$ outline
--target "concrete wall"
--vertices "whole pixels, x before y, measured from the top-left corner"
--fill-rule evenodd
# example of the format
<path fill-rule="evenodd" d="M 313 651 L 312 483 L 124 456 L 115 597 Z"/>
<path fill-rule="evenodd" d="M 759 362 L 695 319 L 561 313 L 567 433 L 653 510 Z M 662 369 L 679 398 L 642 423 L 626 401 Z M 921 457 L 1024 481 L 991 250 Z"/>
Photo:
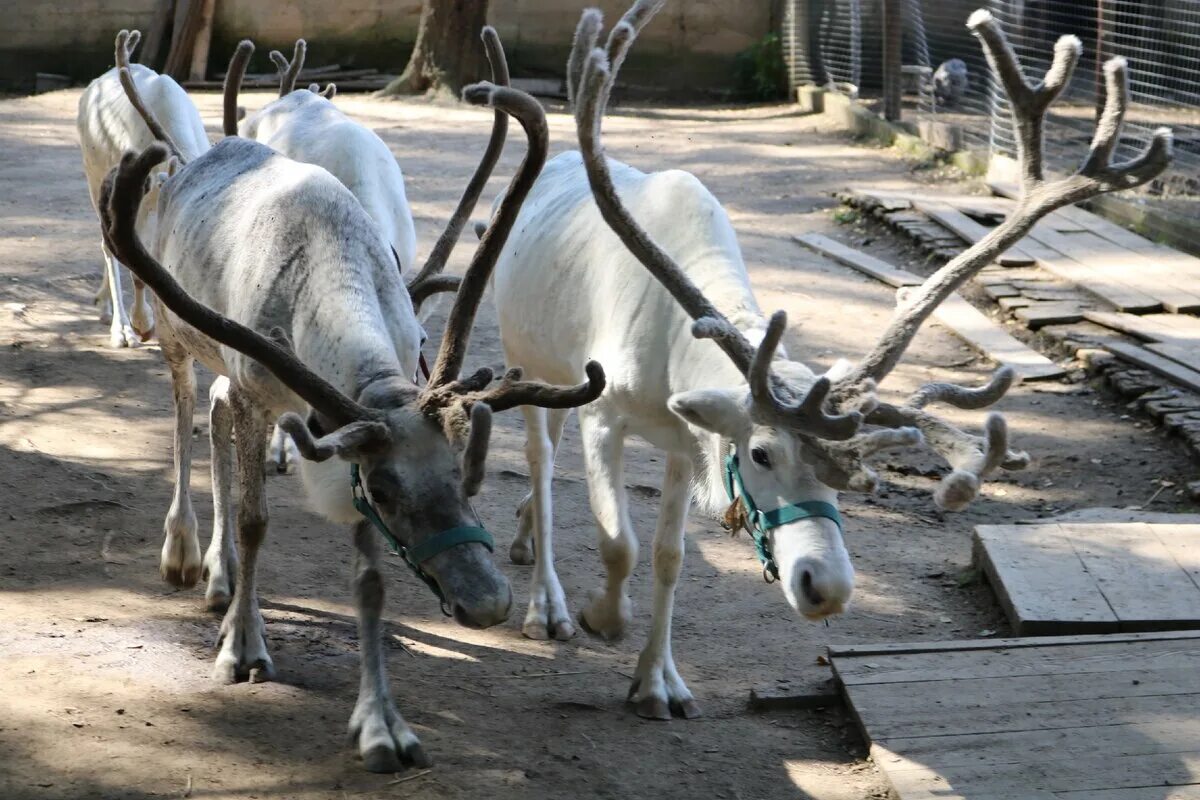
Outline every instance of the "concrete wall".
<path fill-rule="evenodd" d="M 211 67 L 218 69 L 239 38 L 254 38 L 258 49 L 252 70 L 269 70 L 264 54 L 273 47 L 287 47 L 301 35 L 309 41 L 309 64 L 335 63 L 398 72 L 406 62 L 416 35 L 422 0 L 217 0 Z M 772 30 L 776 0 L 672 0 L 645 32 L 622 74 L 628 82 L 700 93 L 729 91 L 734 88 L 733 58 Z M 112 39 L 121 27 L 147 27 L 157 0 L 45 0 L 32 4 L 25 0 L 0 0 L 0 86 L 27 88 L 37 71 L 67 74 L 83 82 L 112 65 Z M 504 40 L 515 76 L 561 76 L 575 24 L 583 7 L 598 6 L 614 21 L 629 3 L 624 0 L 491 0 L 489 16 Z"/>

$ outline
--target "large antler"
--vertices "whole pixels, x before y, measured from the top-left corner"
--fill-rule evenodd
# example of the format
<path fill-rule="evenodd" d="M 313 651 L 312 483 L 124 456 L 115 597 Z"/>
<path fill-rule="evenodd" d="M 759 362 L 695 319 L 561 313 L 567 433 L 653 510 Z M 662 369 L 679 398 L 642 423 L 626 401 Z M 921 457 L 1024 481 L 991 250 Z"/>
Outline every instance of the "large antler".
<path fill-rule="evenodd" d="M 1114 164 L 1111 157 L 1119 138 L 1129 97 L 1126 60 L 1114 57 L 1106 63 L 1104 108 L 1089 151 L 1080 168 L 1068 177 L 1047 180 L 1044 175 L 1043 141 L 1045 112 L 1068 84 L 1083 49 L 1074 35 L 1059 38 L 1051 66 L 1040 83 L 1030 84 L 995 18 L 984 9 L 972 14 L 967 25 L 980 40 L 989 63 L 1006 91 L 1016 132 L 1022 194 L 1013 212 L 985 237 L 941 268 L 918 288 L 899 295 L 896 314 L 872 351 L 833 388 L 834 399 L 848 404 L 881 381 L 893 370 L 930 313 L 972 276 L 1023 237 L 1043 217 L 1058 208 L 1105 193 L 1138 186 L 1160 173 L 1169 164 L 1172 138 L 1169 129 L 1158 129 L 1144 152 L 1132 161 Z M 954 469 L 934 495 L 939 507 L 960 509 L 978 494 L 979 479 L 998 467 L 1015 470 L 1028 464 L 1028 455 L 1008 450 L 1006 424 L 998 413 L 988 416 L 984 437 L 971 436 L 922 410 L 929 401 L 938 400 L 963 408 L 982 408 L 1000 399 L 1013 382 L 1012 370 L 1002 367 L 984 389 L 972 390 L 945 384 L 929 384 L 902 405 L 880 404 L 866 422 L 887 427 L 913 426 L 920 430 L 929 446 L 948 460 Z M 858 474 L 863 467 L 851 457 L 825 448 L 818 456 L 846 474 Z"/>
<path fill-rule="evenodd" d="M 271 50 L 268 57 L 275 64 L 280 75 L 280 81 L 279 98 L 284 97 L 294 91 L 297 79 L 303 67 L 306 56 L 306 40 L 300 38 L 295 42 L 293 56 L 290 62 L 279 50 Z"/>
<path fill-rule="evenodd" d="M 361 406 L 311 370 L 297 358 L 281 331 L 272 339 L 218 313 L 192 298 L 157 260 L 144 248 L 135 228 L 138 207 L 151 169 L 167 157 L 166 147 L 154 143 L 138 155 L 126 153 L 119 164 L 107 177 L 101 190 L 100 204 L 108 209 L 105 240 L 118 259 L 151 288 L 162 302 L 177 315 L 205 335 L 258 361 L 307 403 L 339 427 L 380 418 L 381 412 Z"/>
<path fill-rule="evenodd" d="M 435 293 L 453 291 L 459 287 L 460 278 L 441 274 L 502 152 L 508 128 L 508 114 L 498 109 L 494 115 L 492 131 L 485 151 L 455 210 L 422 267 L 406 285 L 414 306 L 419 309 L 426 298 Z M 485 25 L 481 34 L 494 85 L 505 87 L 509 85 L 510 79 L 506 57 L 499 35 L 493 27 Z"/>
<path fill-rule="evenodd" d="M 118 70 L 118 78 L 131 104 L 141 117 L 154 137 L 165 144 L 173 156 L 183 161 L 183 157 L 177 145 L 153 112 L 146 106 L 134 81 L 130 67 L 132 52 L 140 41 L 141 35 L 139 31 L 120 30 L 115 38 L 115 64 Z"/>
<path fill-rule="evenodd" d="M 249 39 L 240 41 L 231 59 L 226 75 L 223 91 L 223 131 L 225 136 L 238 136 L 238 109 L 237 104 L 238 96 L 249 61 L 255 49 L 253 44 Z"/>
<path fill-rule="evenodd" d="M 568 94 L 574 104 L 578 138 L 591 189 L 604 220 L 625 245 L 693 318 L 693 336 L 712 339 L 750 382 L 753 400 L 751 412 L 756 421 L 823 438 L 845 440 L 853 436 L 861 424 L 862 414 L 856 409 L 843 414 L 828 414 L 825 400 L 831 385 L 825 377 L 817 380 L 804 396 L 793 402 L 784 398 L 796 392 L 773 373 L 770 366 L 787 321 L 783 311 L 773 315 L 764 338 L 758 349 L 711 303 L 667 253 L 640 227 L 619 199 L 610 174 L 601 139 L 601 123 L 620 66 L 639 31 L 662 6 L 665 0 L 638 0 L 611 31 L 604 49 L 596 47 L 603 22 L 599 11 L 591 8 L 582 14 L 567 67 Z"/>
<path fill-rule="evenodd" d="M 475 105 L 487 105 L 514 117 L 522 126 L 529 142 L 526 155 L 506 191 L 495 216 L 479 243 L 450 310 L 441 344 L 427 384 L 421 396 L 422 407 L 434 412 L 457 400 L 464 403 L 486 403 L 497 411 L 521 404 L 532 404 L 547 407 L 574 407 L 594 400 L 604 388 L 605 378 L 600 364 L 590 361 L 586 368 L 588 382 L 577 387 L 560 387 L 519 381 L 520 371 L 510 371 L 498 387 L 487 389 L 493 373 L 485 367 L 463 381 L 458 379 L 466 353 L 473 321 L 494 266 L 519 214 L 521 207 L 544 165 L 548 150 L 548 134 L 544 110 L 529 94 L 510 88 L 482 82 L 463 89 L 463 99 Z"/>

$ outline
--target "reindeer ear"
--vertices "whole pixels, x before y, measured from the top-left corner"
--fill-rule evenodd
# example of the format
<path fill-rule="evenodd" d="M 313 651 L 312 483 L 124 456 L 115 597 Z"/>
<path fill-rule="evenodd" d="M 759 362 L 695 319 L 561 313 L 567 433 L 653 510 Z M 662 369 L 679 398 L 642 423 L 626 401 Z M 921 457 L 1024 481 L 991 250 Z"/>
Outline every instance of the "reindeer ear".
<path fill-rule="evenodd" d="M 691 424 L 722 436 L 737 440 L 750 426 L 750 418 L 743 398 L 727 390 L 695 390 L 674 394 L 668 400 L 668 406 L 672 412 Z"/>

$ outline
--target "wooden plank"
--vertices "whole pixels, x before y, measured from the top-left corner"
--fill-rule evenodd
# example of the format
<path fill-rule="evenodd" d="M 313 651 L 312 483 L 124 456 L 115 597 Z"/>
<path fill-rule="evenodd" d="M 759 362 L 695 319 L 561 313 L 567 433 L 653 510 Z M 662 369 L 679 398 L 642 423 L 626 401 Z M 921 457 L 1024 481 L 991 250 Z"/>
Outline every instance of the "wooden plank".
<path fill-rule="evenodd" d="M 969 678 L 946 681 L 901 684 L 903 691 L 898 691 L 896 684 L 860 685 L 853 688 L 854 701 L 870 710 L 870 735 L 875 738 L 885 738 L 912 730 L 915 734 L 924 723 L 924 716 L 918 720 L 914 714 L 914 708 L 926 708 L 930 719 L 939 720 L 945 716 L 976 714 L 985 719 L 996 709 L 1011 711 L 1014 706 L 1036 714 L 1039 706 L 1072 703 L 1087 707 L 1086 701 L 1114 701 L 1141 698 L 1166 698 L 1200 694 L 1200 675 L 1192 668 L 1165 669 L 1149 672 L 1139 667 L 1135 657 L 1127 669 L 1107 673 L 1088 675 L 1086 681 L 1074 674 L 1049 674 L 981 679 Z M 901 729 L 897 726 L 917 726 Z"/>
<path fill-rule="evenodd" d="M 1192 580 L 1193 584 L 1200 588 L 1200 537 L 1196 533 L 1200 526 L 1186 526 L 1175 524 L 1167 524 L 1149 523 L 1148 526 L 1188 577 Z"/>
<path fill-rule="evenodd" d="M 1071 324 L 1082 320 L 1084 308 L 1077 303 L 1048 301 L 1050 302 L 1032 302 L 1028 305 L 1016 308 L 1014 315 L 1030 329 L 1036 330 L 1047 325 L 1062 324 Z"/>
<path fill-rule="evenodd" d="M 1146 343 L 1145 348 L 1154 353 L 1164 357 L 1189 370 L 1200 373 L 1200 354 L 1194 344 L 1181 345 L 1171 342 L 1158 342 L 1156 343 Z"/>
<path fill-rule="evenodd" d="M 1168 642 L 1185 643 L 1191 640 L 1200 640 L 1200 631 L 1165 631 L 1128 634 L 1055 636 L 1036 639 L 1026 638 L 1013 638 L 862 644 L 831 644 L 826 648 L 830 658 L 850 659 L 871 656 L 882 656 L 942 653 L 1034 649 L 1045 651 L 1049 648 L 1090 647 L 1097 645 L 1135 645 L 1148 642 Z"/>
<path fill-rule="evenodd" d="M 951 659 L 943 652 L 920 652 L 891 657 L 836 659 L 834 663 L 837 676 L 847 687 L 865 684 L 893 684 L 1045 674 L 1049 672 L 1071 673 L 1088 676 L 1127 669 L 1131 658 L 1136 658 L 1147 669 L 1200 668 L 1200 642 L 1193 637 L 1187 639 L 1095 644 L 1085 647 L 1049 645 L 1024 649 L 1010 648 L 961 652 Z M 1047 640 L 1031 639 L 1035 644 Z"/>
<path fill-rule="evenodd" d="M 1186 287 L 1154 257 L 1126 249 L 1092 232 L 1062 233 L 1036 224 L 1028 236 L 1038 242 L 1062 253 L 1069 253 L 1074 259 L 1110 276 L 1116 281 L 1144 292 L 1159 300 L 1170 311 L 1177 313 L 1200 311 L 1200 287 Z"/>
<path fill-rule="evenodd" d="M 914 201 L 914 207 L 926 214 L 973 245 L 990 233 L 990 229 L 967 216 L 949 203 L 919 199 Z M 1003 266 L 1026 266 L 1034 264 L 1035 260 L 1017 246 L 1013 246 L 995 260 Z"/>
<path fill-rule="evenodd" d="M 1062 533 L 1071 538 L 1077 553 L 1126 631 L 1153 630 L 1169 626 L 1193 628 L 1200 626 L 1200 592 L 1153 531 L 1146 523 L 1076 524 L 1061 524 Z M 1198 526 L 1181 526 L 1180 535 L 1196 536 L 1200 531 Z"/>
<path fill-rule="evenodd" d="M 1161 310 L 1161 302 L 1142 291 L 1130 288 L 1112 277 L 1088 265 L 1030 238 L 1026 238 L 1022 243 L 1023 250 L 1037 260 L 1038 266 L 1055 276 L 1071 282 L 1108 303 L 1118 310 L 1140 313 L 1146 313 Z"/>
<path fill-rule="evenodd" d="M 872 747 L 875 762 L 881 766 L 901 800 L 939 800 L 955 796 L 947 787 L 955 787 L 962 796 L 975 800 L 989 790 L 1015 792 L 1015 796 L 1040 800 L 1049 792 L 1084 792 L 1138 789 L 1153 786 L 1165 788 L 1171 784 L 1194 785 L 1200 770 L 1200 751 L 1184 751 L 1167 754 L 1142 755 L 1110 754 L 1062 758 L 1030 759 L 1028 763 L 994 764 L 972 764 L 944 767 L 935 772 L 923 763 L 891 754 L 885 747 Z"/>
<path fill-rule="evenodd" d="M 898 755 L 923 763 L 935 762 L 940 770 L 955 766 L 1022 763 L 1028 766 L 1044 761 L 1087 756 L 1102 752 L 1149 756 L 1193 751 L 1200 740 L 1200 720 L 1182 708 L 1153 722 L 1104 725 L 1050 730 L 1013 731 L 990 734 L 893 738 L 887 740 L 888 748 Z"/>
<path fill-rule="evenodd" d="M 1160 354 L 1139 346 L 1118 342 L 1108 342 L 1104 345 L 1107 350 L 1136 365 L 1142 367 L 1195 391 L 1200 391 L 1200 373 L 1184 366 Z"/>
<path fill-rule="evenodd" d="M 934 319 L 950 328 L 963 339 L 997 363 L 1011 367 L 1022 379 L 1035 380 L 1061 377 L 1066 371 L 1047 358 L 1010 335 L 995 322 L 955 293 L 933 311 Z M 842 244 L 820 234 L 813 233 L 793 237 L 803 246 L 898 288 L 921 285 L 923 278 Z"/>
<path fill-rule="evenodd" d="M 1070 791 L 1053 793 L 1054 800 L 1200 800 L 1200 783 L 1183 786 L 1161 786 L 1102 790 Z"/>
<path fill-rule="evenodd" d="M 1095 323 L 1129 335 L 1144 341 L 1163 341 L 1173 336 L 1173 329 L 1163 326 L 1156 318 L 1169 315 L 1137 315 L 1125 313 L 1088 310 L 1084 312 L 1084 318 Z"/>
<path fill-rule="evenodd" d="M 1116 632 L 1119 628 L 1119 619 L 1075 550 L 1072 540 L 1057 523 L 1041 525 L 980 525 L 975 530 L 975 560 L 987 577 L 1017 636 L 1030 636 Z"/>
<path fill-rule="evenodd" d="M 1022 379 L 1031 380 L 1057 378 L 1066 374 L 1066 370 L 1004 331 L 998 324 L 955 293 L 949 297 L 933 311 L 933 316 L 937 321 L 948 326 L 963 339 L 998 363 L 1011 367 Z"/>
<path fill-rule="evenodd" d="M 821 234 L 811 233 L 792 237 L 801 245 L 876 279 L 895 287 L 912 286 L 920 285 L 924 279 L 867 254 L 849 247 Z"/>
<path fill-rule="evenodd" d="M 1147 724 L 1173 716 L 1184 705 L 1194 703 L 1200 694 L 1200 688 L 1193 685 L 1190 690 L 1167 695 L 1139 695 L 1131 697 L 1094 698 L 1084 702 L 1074 699 L 1040 701 L 1047 691 L 1043 686 L 1034 686 L 1024 695 L 1008 695 L 1007 701 L 956 709 L 939 707 L 931 714 L 914 714 L 914 703 L 919 696 L 927 702 L 937 701 L 934 693 L 914 694 L 907 708 L 886 715 L 861 693 L 856 701 L 872 709 L 865 726 L 871 740 L 892 742 L 904 738 L 943 736 L 982 736 L 991 734 L 1087 728 L 1115 724 Z M 979 682 L 969 682 L 962 689 L 976 692 Z M 916 685 L 905 684 L 904 692 L 909 694 Z"/>

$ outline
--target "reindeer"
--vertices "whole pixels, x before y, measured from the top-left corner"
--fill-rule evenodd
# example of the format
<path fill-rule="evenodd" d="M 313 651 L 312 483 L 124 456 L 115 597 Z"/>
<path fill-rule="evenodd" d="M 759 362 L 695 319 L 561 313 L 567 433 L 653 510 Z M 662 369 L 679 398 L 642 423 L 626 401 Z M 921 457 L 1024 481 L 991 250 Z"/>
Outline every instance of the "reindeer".
<path fill-rule="evenodd" d="M 224 618 L 213 674 L 218 681 L 269 679 L 275 673 L 256 596 L 256 566 L 268 519 L 261 468 L 268 420 L 277 416 L 304 458 L 300 469 L 309 503 L 329 521 L 353 524 L 355 554 L 354 590 L 362 649 L 360 693 L 349 725 L 368 770 L 391 773 L 404 763 L 427 764 L 425 753 L 391 700 L 380 641 L 383 589 L 377 527 L 441 600 L 445 611 L 466 626 L 487 627 L 507 619 L 513 595 L 488 554 L 493 542 L 469 503 L 482 486 L 492 414 L 524 403 L 556 408 L 587 403 L 601 393 L 605 380 L 600 364 L 588 363 L 586 382 L 572 388 L 525 381 L 515 368 L 494 386 L 488 368 L 460 377 L 473 319 L 497 257 L 547 154 L 545 113 L 529 95 L 481 82 L 464 90 L 464 100 L 515 116 L 526 132 L 529 147 L 490 229 L 480 243 L 461 282 L 428 383 L 421 389 L 414 382 L 422 332 L 392 254 L 357 199 L 322 168 L 293 161 L 261 144 L 231 135 L 166 178 L 159 189 L 157 234 L 148 251 L 136 230 L 136 213 L 151 171 L 170 151 L 160 143 L 124 156 L 103 187 L 101 205 L 108 245 L 157 295 L 161 349 L 171 373 L 175 403 L 175 493 L 165 527 L 179 536 L 195 536 L 188 486 L 196 359 L 220 375 L 212 400 L 215 567 L 238 572 L 232 601 Z M 236 91 L 253 45 L 242 43 L 228 72 L 225 125 L 236 124 Z M 236 444 L 241 504 L 233 511 L 231 438 Z"/>
<path fill-rule="evenodd" d="M 321 166 L 341 181 L 359 200 L 394 251 L 402 272 L 434 290 L 451 291 L 457 286 L 455 278 L 439 276 L 500 155 L 507 128 L 507 115 L 497 112 L 494 118 L 492 142 L 442 237 L 438 241 L 423 266 L 416 271 L 416 241 L 414 221 L 406 195 L 403 174 L 387 145 L 372 131 L 347 117 L 330 101 L 337 89 L 330 83 L 322 93 L 316 83 L 303 90 L 294 89 L 308 50 L 304 39 L 298 39 L 290 61 L 277 50 L 268 54 L 280 73 L 279 98 L 241 123 L 239 135 L 259 141 L 295 160 Z M 505 87 L 509 84 L 507 61 L 499 38 L 489 27 L 483 34 L 485 50 L 492 69 L 492 82 Z M 424 297 L 413 297 L 421 319 L 427 316 L 421 313 Z"/>
<path fill-rule="evenodd" d="M 115 67 L 92 81 L 80 97 L 77 115 L 77 125 L 86 177 L 93 206 L 99 211 L 99 189 L 105 177 L 128 149 L 141 150 L 154 141 L 136 111 L 127 100 L 119 76 L 120 70 L 126 68 L 147 103 L 187 159 L 198 157 L 210 147 L 198 110 L 184 91 L 171 77 L 159 74 L 144 66 L 130 63 L 131 56 L 140 40 L 140 32 L 121 30 L 115 39 Z M 101 244 L 105 263 L 95 301 L 101 307 L 100 320 L 110 325 L 110 346 L 130 347 L 151 337 L 154 327 L 152 312 L 140 282 L 135 279 L 132 315 L 126 311 L 122 290 L 120 266 L 107 247 Z M 143 227 L 152 223 L 156 189 L 148 194 L 141 221 Z"/>
<path fill-rule="evenodd" d="M 1055 208 L 1106 192 L 1137 186 L 1161 172 L 1169 161 L 1171 132 L 1160 130 L 1142 157 L 1124 164 L 1111 164 L 1128 96 L 1125 62 L 1115 59 L 1108 63 L 1106 107 L 1081 170 L 1061 180 L 1043 177 L 1042 115 L 1066 84 L 1080 55 L 1080 42 L 1070 35 L 1059 40 L 1051 69 L 1040 84 L 1028 84 L 996 21 L 984 10 L 968 21 L 1012 102 L 1024 179 L 1024 198 L 1006 221 L 900 301 L 895 316 L 871 352 L 854 366 L 842 361 L 820 377 L 779 347 L 787 319 L 782 311 L 765 318 L 752 292 L 734 230 L 719 202 L 693 175 L 677 170 L 647 174 L 605 157 L 599 129 L 617 72 L 634 38 L 663 2 L 640 0 L 615 27 L 601 50 L 599 11 L 583 12 L 566 72 L 581 150 L 552 158 L 534 187 L 494 273 L 494 293 L 505 356 L 545 381 L 571 380 L 584 353 L 604 361 L 610 382 L 602 398 L 578 411 L 590 497 L 608 581 L 581 610 L 582 627 L 609 640 L 620 636 L 632 615 L 626 585 L 638 552 L 622 476 L 624 439 L 636 434 L 667 453 L 653 552 L 653 623 L 629 692 L 638 714 L 650 718 L 693 717 L 700 709 L 675 667 L 671 646 L 673 597 L 681 566 L 684 530 L 690 502 L 751 534 L 767 582 L 779 581 L 788 604 L 813 621 L 846 610 L 855 577 L 843 540 L 838 491 L 873 491 L 878 479 L 865 459 L 882 449 L 928 445 L 952 466 L 933 496 L 941 509 L 961 509 L 978 494 L 980 480 L 998 468 L 1023 469 L 1029 456 L 1009 450 L 1006 423 L 998 413 L 988 416 L 983 437 L 970 435 L 926 410 L 935 401 L 970 410 L 992 405 L 1010 388 L 1014 374 L 1003 367 L 979 390 L 934 382 L 900 404 L 879 401 L 874 388 L 898 363 L 923 322 L 940 302 Z M 533 638 L 566 639 L 575 633 L 553 564 L 551 476 L 566 411 L 525 408 L 531 492 L 519 509 L 519 533 L 509 555 L 519 564 L 537 559 L 523 632 Z"/>

